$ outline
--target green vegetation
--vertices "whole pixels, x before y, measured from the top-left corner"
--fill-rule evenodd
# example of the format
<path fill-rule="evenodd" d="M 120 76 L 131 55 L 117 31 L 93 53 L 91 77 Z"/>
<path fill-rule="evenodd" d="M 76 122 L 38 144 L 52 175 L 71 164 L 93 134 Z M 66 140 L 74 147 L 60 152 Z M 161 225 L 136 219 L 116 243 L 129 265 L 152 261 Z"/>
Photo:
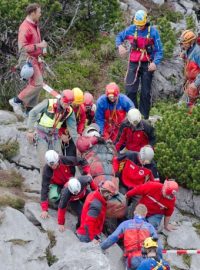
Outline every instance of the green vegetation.
<path fill-rule="evenodd" d="M 0 152 L 3 156 L 4 158 L 9 160 L 13 157 L 17 155 L 19 150 L 19 144 L 17 140 L 13 141 L 12 142 L 10 138 L 7 142 L 3 143 L 0 144 Z"/>
<path fill-rule="evenodd" d="M 190 269 L 191 263 L 191 259 L 192 261 L 191 255 L 185 254 L 184 253 L 182 259 L 183 257 L 183 261 Z"/>
<path fill-rule="evenodd" d="M 194 223 L 193 226 L 196 230 L 196 231 L 198 234 L 199 236 L 200 234 L 200 222 L 196 223 Z"/>
<path fill-rule="evenodd" d="M 23 180 L 24 180 L 22 176 L 19 174 L 21 173 L 19 173 L 14 170 L 10 171 L 0 170 L 0 187 L 8 187 L 6 188 L 16 187 L 21 188 L 22 186 Z"/>
<path fill-rule="evenodd" d="M 192 29 L 190 30 L 196 31 L 196 24 L 193 16 L 191 14 L 190 16 L 186 16 L 186 24 L 187 28 L 186 26 L 187 29 Z"/>
<path fill-rule="evenodd" d="M 200 192 L 200 172 L 199 168 L 200 164 L 199 148 L 200 142 L 200 107 L 196 106 L 193 111 L 192 115 L 188 113 L 188 109 L 184 107 L 179 107 L 175 105 L 166 104 L 166 106 L 160 106 L 161 116 L 162 114 L 162 120 L 157 122 L 156 125 L 157 141 L 156 148 L 155 157 L 157 161 L 158 169 L 163 179 L 168 178 L 176 179 L 182 186 L 186 187 L 195 191 L 198 193 Z"/>
<path fill-rule="evenodd" d="M 12 195 L 13 196 L 9 195 L 1 195 L 0 198 L 0 207 L 5 206 L 9 206 L 16 209 L 20 210 L 24 208 L 25 202 L 25 200 L 19 197 Z"/>
<path fill-rule="evenodd" d="M 58 258 L 54 255 L 52 254 L 51 249 L 52 248 L 54 247 L 56 243 L 56 239 L 53 231 L 49 230 L 47 232 L 48 237 L 50 241 L 50 243 L 46 250 L 46 254 L 47 260 L 49 266 L 53 265 L 54 263 L 58 261 Z"/>

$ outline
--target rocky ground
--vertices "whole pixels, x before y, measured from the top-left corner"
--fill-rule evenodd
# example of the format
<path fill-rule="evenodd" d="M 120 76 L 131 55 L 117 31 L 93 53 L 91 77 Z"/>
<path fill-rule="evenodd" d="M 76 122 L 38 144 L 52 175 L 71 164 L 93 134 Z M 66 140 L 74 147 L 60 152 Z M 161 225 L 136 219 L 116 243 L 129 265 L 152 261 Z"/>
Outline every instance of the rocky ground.
<path fill-rule="evenodd" d="M 80 243 L 74 234 L 76 218 L 68 212 L 67 217 L 66 231 L 61 234 L 58 230 L 55 210 L 50 210 L 50 218 L 47 220 L 41 220 L 40 215 L 41 210 L 39 204 L 41 183 L 38 168 L 36 151 L 33 146 L 28 145 L 25 135 L 25 122 L 19 122 L 12 113 L 4 111 L 0 111 L 0 152 L 2 153 L 2 145 L 10 140 L 19 143 L 19 151 L 17 155 L 9 160 L 4 159 L 2 154 L 0 158 L 0 185 L 5 184 L 0 189 L 0 204 L 1 208 L 0 213 L 0 263 L 1 269 L 6 270 L 48 269 L 59 270 L 69 269 L 80 270 L 92 269 L 99 270 L 120 270 L 125 269 L 123 261 L 122 251 L 117 244 L 103 254 L 98 246 L 93 243 L 87 244 Z M 173 217 L 173 222 L 177 224 L 177 230 L 171 233 L 161 230 L 160 234 L 163 244 L 166 249 L 200 249 L 200 196 L 193 195 L 192 192 L 185 189 L 181 189 L 178 195 L 177 208 Z M 200 255 L 185 256 L 169 255 L 165 255 L 166 259 L 172 264 L 172 270 L 197 270 L 200 263 Z M 11 183 L 15 180 L 15 188 L 6 187 L 6 178 Z M 19 184 L 19 175 L 21 175 L 23 180 L 23 185 Z M 16 203 L 15 199 L 19 199 L 21 203 Z M 12 207 L 3 207 L 6 203 Z M 13 171 L 20 173 L 13 175 Z"/>

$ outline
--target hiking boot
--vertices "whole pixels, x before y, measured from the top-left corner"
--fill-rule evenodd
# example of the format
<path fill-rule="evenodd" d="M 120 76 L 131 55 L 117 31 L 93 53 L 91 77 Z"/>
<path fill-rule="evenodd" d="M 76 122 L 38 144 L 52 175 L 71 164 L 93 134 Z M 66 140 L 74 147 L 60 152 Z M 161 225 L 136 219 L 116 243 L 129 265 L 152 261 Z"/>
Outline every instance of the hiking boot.
<path fill-rule="evenodd" d="M 17 103 L 13 100 L 15 99 L 13 98 L 9 100 L 9 103 L 12 107 L 15 114 L 19 116 L 24 117 L 23 110 L 22 112 L 22 107 L 21 103 Z"/>

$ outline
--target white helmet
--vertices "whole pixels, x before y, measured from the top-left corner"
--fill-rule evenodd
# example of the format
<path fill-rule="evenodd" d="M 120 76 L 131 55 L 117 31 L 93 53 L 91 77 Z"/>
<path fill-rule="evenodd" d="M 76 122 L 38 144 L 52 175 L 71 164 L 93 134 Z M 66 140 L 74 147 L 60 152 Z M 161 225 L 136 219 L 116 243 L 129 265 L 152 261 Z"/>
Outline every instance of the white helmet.
<path fill-rule="evenodd" d="M 74 195 L 77 195 L 81 190 L 81 185 L 79 180 L 75 178 L 70 178 L 68 182 L 68 188 L 70 192 Z"/>
<path fill-rule="evenodd" d="M 26 62 L 22 68 L 20 74 L 21 78 L 25 80 L 26 80 L 30 79 L 33 75 L 34 74 L 34 70 L 32 64 L 30 62 Z"/>
<path fill-rule="evenodd" d="M 85 129 L 83 133 L 83 136 L 90 137 L 94 136 L 99 137 L 100 137 L 100 132 L 99 134 L 100 129 L 98 125 L 95 123 L 92 124 Z"/>
<path fill-rule="evenodd" d="M 127 114 L 127 118 L 130 123 L 135 126 L 140 123 L 140 122 L 142 118 L 140 111 L 137 109 L 133 108 L 129 110 Z"/>
<path fill-rule="evenodd" d="M 141 148 L 139 153 L 139 157 L 143 165 L 144 164 L 150 164 L 154 157 L 154 152 L 153 148 L 149 145 L 147 145 Z"/>
<path fill-rule="evenodd" d="M 59 159 L 59 156 L 56 151 L 52 150 L 48 150 L 45 154 L 45 158 L 46 162 L 49 166 L 51 166 L 58 163 Z"/>

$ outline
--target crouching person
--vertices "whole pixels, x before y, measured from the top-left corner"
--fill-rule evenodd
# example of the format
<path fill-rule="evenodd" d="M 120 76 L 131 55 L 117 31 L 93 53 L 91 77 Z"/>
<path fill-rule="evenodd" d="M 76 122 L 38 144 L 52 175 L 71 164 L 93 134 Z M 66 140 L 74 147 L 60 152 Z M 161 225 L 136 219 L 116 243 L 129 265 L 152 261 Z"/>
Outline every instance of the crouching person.
<path fill-rule="evenodd" d="M 83 174 L 88 174 L 90 170 L 89 166 L 87 162 L 84 158 L 77 158 L 72 156 L 68 157 L 60 156 L 53 150 L 48 150 L 45 155 L 46 166 L 44 166 L 42 178 L 41 199 L 41 206 L 42 210 L 41 217 L 45 219 L 48 218 L 48 212 L 49 202 L 53 203 L 54 207 L 58 207 L 61 191 L 65 185 L 69 180 L 69 179 L 75 175 L 75 169 L 77 165 L 79 167 Z"/>
<path fill-rule="evenodd" d="M 159 270 L 170 270 L 170 266 L 169 265 L 166 261 L 159 258 L 158 253 L 158 244 L 156 240 L 151 238 L 152 237 L 149 237 L 145 239 L 142 250 L 142 255 L 143 253 L 144 258 L 141 263 L 137 269 L 138 270 L 150 270 L 154 269 Z"/>
<path fill-rule="evenodd" d="M 97 188 L 91 176 L 87 175 L 85 176 L 81 176 L 77 178 L 70 178 L 68 182 L 67 182 L 62 190 L 61 195 L 61 196 L 58 208 L 58 217 L 59 231 L 63 232 L 65 228 L 64 229 L 65 219 L 66 209 L 68 205 L 69 205 L 71 209 L 75 212 L 78 217 L 78 222 L 76 226 L 78 228 L 80 225 L 80 219 L 83 206 L 83 204 L 87 196 L 90 192 L 89 188 L 88 190 L 88 184 L 92 190 L 96 190 Z"/>
<path fill-rule="evenodd" d="M 136 269 L 140 264 L 142 260 L 142 248 L 143 242 L 147 237 L 151 236 L 157 239 L 157 235 L 156 231 L 153 226 L 149 223 L 145 221 L 146 213 L 147 215 L 147 210 L 146 206 L 142 204 L 138 204 L 134 212 L 134 218 L 126 221 L 122 222 L 118 227 L 101 245 L 102 250 L 105 250 L 111 246 L 115 243 L 120 239 L 123 238 L 124 246 L 124 255 L 126 259 L 127 269 L 130 270 Z M 161 252 L 158 253 L 162 256 Z"/>
<path fill-rule="evenodd" d="M 107 202 L 111 197 L 117 193 L 117 190 L 115 185 L 110 181 L 105 181 L 99 188 L 99 189 L 95 191 L 90 193 L 87 197 L 83 206 L 83 208 L 81 216 L 81 222 L 80 226 L 77 230 L 77 236 L 81 242 L 89 242 L 95 239 L 99 241 L 100 235 L 102 232 L 106 215 L 106 208 Z"/>

